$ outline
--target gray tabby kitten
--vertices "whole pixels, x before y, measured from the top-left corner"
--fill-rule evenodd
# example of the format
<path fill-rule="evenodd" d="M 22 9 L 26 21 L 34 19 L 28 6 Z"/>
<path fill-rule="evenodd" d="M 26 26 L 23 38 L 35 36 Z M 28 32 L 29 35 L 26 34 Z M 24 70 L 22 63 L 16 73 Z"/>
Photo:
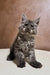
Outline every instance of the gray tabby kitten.
<path fill-rule="evenodd" d="M 16 59 L 17 63 L 17 66 L 21 68 L 25 67 L 25 60 L 33 67 L 37 68 L 41 68 L 42 66 L 42 64 L 36 60 L 34 49 L 35 39 L 34 40 L 36 33 L 37 35 L 37 28 L 39 23 L 39 19 L 41 18 L 39 18 L 34 21 L 28 20 L 26 16 L 24 15 L 23 15 L 21 24 L 19 28 L 19 32 L 15 40 L 10 49 L 10 53 L 7 58 L 7 60 L 11 60 Z"/>

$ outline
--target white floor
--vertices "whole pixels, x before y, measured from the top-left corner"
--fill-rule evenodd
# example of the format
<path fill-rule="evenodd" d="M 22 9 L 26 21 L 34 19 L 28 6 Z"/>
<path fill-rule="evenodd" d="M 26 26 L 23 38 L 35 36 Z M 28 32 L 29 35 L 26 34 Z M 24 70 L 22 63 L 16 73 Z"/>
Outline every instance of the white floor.
<path fill-rule="evenodd" d="M 6 59 L 8 54 L 9 54 L 9 49 L 0 49 L 0 75 L 50 75 L 50 52 L 39 50 L 35 50 L 36 54 L 37 61 L 38 59 L 43 65 L 44 66 L 40 69 L 36 69 L 32 67 L 26 63 L 26 67 L 24 68 L 19 68 L 15 65 L 17 64 L 15 64 L 11 61 L 7 61 Z"/>

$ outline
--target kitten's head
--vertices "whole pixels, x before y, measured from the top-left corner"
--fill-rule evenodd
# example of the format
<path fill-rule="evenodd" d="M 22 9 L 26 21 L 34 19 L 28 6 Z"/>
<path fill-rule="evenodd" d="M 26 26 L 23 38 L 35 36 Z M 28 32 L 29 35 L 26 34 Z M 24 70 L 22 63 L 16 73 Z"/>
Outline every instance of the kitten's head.
<path fill-rule="evenodd" d="M 33 21 L 27 19 L 27 18 L 24 14 L 22 17 L 22 21 L 20 26 L 19 29 L 20 33 L 25 34 L 29 34 L 30 35 L 31 34 L 36 35 L 37 31 L 37 29 L 39 22 L 40 18 L 37 19 Z"/>

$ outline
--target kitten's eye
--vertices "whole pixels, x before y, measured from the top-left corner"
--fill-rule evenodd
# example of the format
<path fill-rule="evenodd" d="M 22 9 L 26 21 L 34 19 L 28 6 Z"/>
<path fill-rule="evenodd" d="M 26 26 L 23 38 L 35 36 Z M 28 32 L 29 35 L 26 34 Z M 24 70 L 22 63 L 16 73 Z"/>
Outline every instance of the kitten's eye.
<path fill-rule="evenodd" d="M 25 24 L 26 27 L 28 24 Z"/>
<path fill-rule="evenodd" d="M 33 25 L 30 26 L 33 27 Z"/>

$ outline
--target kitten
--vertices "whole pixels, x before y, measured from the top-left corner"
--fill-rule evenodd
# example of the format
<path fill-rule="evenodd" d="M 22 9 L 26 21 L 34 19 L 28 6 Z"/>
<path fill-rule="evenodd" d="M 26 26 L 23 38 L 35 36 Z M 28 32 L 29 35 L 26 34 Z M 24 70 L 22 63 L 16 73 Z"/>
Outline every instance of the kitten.
<path fill-rule="evenodd" d="M 15 40 L 10 49 L 10 53 L 7 58 L 7 60 L 11 60 L 16 59 L 17 63 L 17 66 L 21 68 L 25 67 L 25 61 L 26 61 L 33 67 L 37 68 L 41 68 L 42 66 L 42 64 L 36 60 L 35 53 L 34 49 L 35 39 L 34 40 L 36 33 L 37 35 L 37 29 L 39 22 L 40 18 L 39 18 L 34 21 L 28 20 L 26 16 L 24 14 L 22 17 L 22 21 L 20 26 L 19 27 L 19 32 Z"/>

